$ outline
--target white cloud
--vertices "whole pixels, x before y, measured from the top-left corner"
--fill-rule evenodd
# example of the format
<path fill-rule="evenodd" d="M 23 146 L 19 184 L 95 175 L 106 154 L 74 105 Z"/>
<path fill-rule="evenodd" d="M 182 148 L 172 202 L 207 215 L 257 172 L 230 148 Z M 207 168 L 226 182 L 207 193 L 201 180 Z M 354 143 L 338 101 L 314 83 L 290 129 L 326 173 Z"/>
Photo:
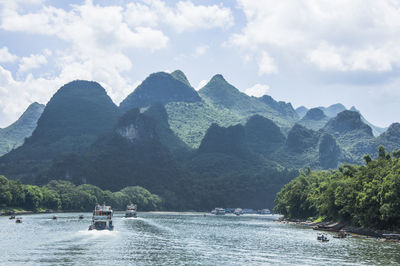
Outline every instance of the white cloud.
<path fill-rule="evenodd" d="M 164 1 L 158 0 L 145 0 L 143 4 L 139 3 L 132 3 L 127 5 L 127 9 L 124 14 L 129 25 L 134 26 L 167 26 L 171 27 L 176 31 L 180 33 L 187 31 L 191 31 L 201 29 L 221 28 L 224 29 L 230 28 L 234 23 L 234 19 L 231 10 L 222 5 L 196 5 L 189 1 L 180 1 L 173 7 L 167 6 Z"/>
<path fill-rule="evenodd" d="M 216 27 L 223 28 L 230 28 L 233 24 L 233 17 L 230 9 L 215 5 L 209 6 L 199 5 L 195 5 L 189 1 L 181 1 L 177 3 L 176 9 L 176 13 L 169 12 L 167 16 L 167 22 L 171 24 L 178 32 L 182 32 L 187 30 L 204 29 L 208 29 Z"/>
<path fill-rule="evenodd" d="M 52 52 L 46 49 L 45 49 L 42 54 L 33 54 L 28 57 L 23 57 L 20 62 L 18 72 L 22 72 L 21 73 L 29 71 L 33 69 L 38 68 L 42 65 L 43 65 L 47 63 L 47 57 L 51 55 L 53 53 Z"/>
<path fill-rule="evenodd" d="M 372 47 L 360 50 L 353 51 L 343 48 L 339 48 L 325 44 L 308 53 L 308 60 L 320 69 L 324 71 L 363 71 L 386 72 L 392 70 L 392 63 L 395 64 L 400 58 L 398 54 L 397 48 L 379 49 L 372 48 Z"/>
<path fill-rule="evenodd" d="M 259 68 L 259 75 L 277 73 L 278 71 L 277 66 L 276 66 L 273 58 L 266 52 L 262 52 L 262 54 L 260 60 L 258 64 Z"/>
<path fill-rule="evenodd" d="M 201 80 L 197 86 L 195 88 L 196 92 L 197 91 L 204 87 L 208 82 L 208 80 Z"/>
<path fill-rule="evenodd" d="M 104 86 L 112 99 L 118 103 L 134 89 L 135 82 L 131 81 L 128 73 L 132 68 L 132 63 L 126 52 L 130 49 L 143 49 L 151 52 L 165 48 L 168 42 L 168 37 L 160 30 L 142 26 L 132 27 L 124 20 L 123 7 L 115 6 L 101 6 L 93 4 L 92 1 L 87 1 L 80 5 L 75 5 L 68 11 L 51 6 L 40 6 L 36 11 L 21 12 L 16 6 L 8 5 L 1 12 L 0 27 L 6 31 L 21 32 L 33 35 L 45 35 L 52 36 L 64 41 L 68 45 L 62 50 L 56 50 L 51 52 L 47 50 L 40 54 L 33 54 L 21 59 L 18 71 L 18 80 L 11 79 L 7 86 L 2 87 L 7 93 L 1 96 L 0 108 L 4 109 L 6 116 L 2 119 L 16 119 L 16 113 L 20 114 L 29 102 L 35 101 L 46 102 L 60 86 L 75 79 L 95 80 Z M 30 70 L 42 67 L 49 59 L 51 53 L 51 61 L 55 64 L 52 68 L 50 73 L 42 72 L 38 77 L 28 74 Z"/>
<path fill-rule="evenodd" d="M 255 85 L 245 90 L 245 93 L 250 96 L 261 97 L 269 92 L 269 86 L 264 84 L 255 84 Z"/>
<path fill-rule="evenodd" d="M 385 0 L 380 1 L 368 0 L 359 0 L 349 1 L 343 0 L 331 1 L 327 0 L 317 1 L 298 0 L 280 1 L 267 0 L 263 1 L 251 0 L 237 0 L 239 6 L 243 11 L 247 20 L 246 24 L 239 33 L 232 34 L 229 40 L 229 44 L 240 49 L 246 54 L 251 53 L 257 58 L 263 56 L 263 52 L 267 52 L 273 60 L 287 60 L 291 62 L 297 60 L 300 64 L 307 61 L 323 71 L 355 71 L 388 72 L 400 66 L 400 5 L 397 1 Z M 259 60 L 260 73 L 266 74 L 270 71 L 263 71 L 263 60 Z"/>
<path fill-rule="evenodd" d="M 0 63 L 14 62 L 14 61 L 18 59 L 18 56 L 15 55 L 10 53 L 8 50 L 8 47 L 4 47 L 0 49 Z"/>
<path fill-rule="evenodd" d="M 195 57 L 199 57 L 205 54 L 209 48 L 209 46 L 207 45 L 199 45 L 201 46 L 196 47 L 194 55 Z"/>

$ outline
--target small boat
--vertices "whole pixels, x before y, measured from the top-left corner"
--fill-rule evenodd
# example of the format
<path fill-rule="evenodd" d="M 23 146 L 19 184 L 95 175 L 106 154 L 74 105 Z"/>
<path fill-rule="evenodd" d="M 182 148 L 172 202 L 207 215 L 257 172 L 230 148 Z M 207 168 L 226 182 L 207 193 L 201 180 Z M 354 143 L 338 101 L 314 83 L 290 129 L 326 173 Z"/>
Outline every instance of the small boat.
<path fill-rule="evenodd" d="M 113 212 L 110 206 L 107 206 L 103 204 L 104 205 L 99 205 L 95 206 L 95 210 L 93 211 L 92 224 L 90 225 L 88 230 L 113 230 L 114 228 L 112 221 Z"/>
<path fill-rule="evenodd" d="M 54 220 L 58 219 L 57 218 L 55 215 L 50 219 Z"/>
<path fill-rule="evenodd" d="M 15 219 L 15 216 L 13 215 L 9 217 L 10 220 Z"/>
<path fill-rule="evenodd" d="M 225 215 L 225 209 L 221 208 L 216 208 L 210 212 L 212 213 L 210 214 L 221 215 Z"/>
<path fill-rule="evenodd" d="M 18 223 L 22 223 L 22 219 L 23 218 L 19 217 L 15 219 L 17 220 L 14 222 Z"/>
<path fill-rule="evenodd" d="M 238 216 L 243 214 L 243 210 L 240 208 L 236 208 L 233 213 Z"/>
<path fill-rule="evenodd" d="M 271 211 L 268 209 L 261 209 L 263 210 L 259 210 L 258 213 L 258 214 L 265 215 L 271 214 Z"/>
<path fill-rule="evenodd" d="M 130 204 L 129 206 L 128 204 L 125 214 L 125 218 L 136 218 L 137 216 L 137 212 L 136 214 L 137 209 L 137 205 L 135 204 Z"/>
<path fill-rule="evenodd" d="M 85 217 L 83 215 L 79 215 L 78 218 L 80 220 L 81 220 Z"/>
<path fill-rule="evenodd" d="M 328 242 L 330 240 L 323 234 L 317 234 L 317 240 L 324 242 Z"/>

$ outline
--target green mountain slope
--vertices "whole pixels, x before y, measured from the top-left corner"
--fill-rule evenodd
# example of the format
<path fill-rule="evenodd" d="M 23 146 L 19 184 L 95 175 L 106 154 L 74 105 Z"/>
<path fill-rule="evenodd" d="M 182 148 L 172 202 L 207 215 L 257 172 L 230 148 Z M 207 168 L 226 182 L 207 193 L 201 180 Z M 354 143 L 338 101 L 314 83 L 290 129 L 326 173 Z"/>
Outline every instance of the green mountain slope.
<path fill-rule="evenodd" d="M 83 81 L 74 81 L 65 85 L 58 90 L 47 104 L 43 112 L 31 137 L 28 138 L 23 145 L 0 158 L 0 172 L 10 178 L 21 177 L 31 177 L 39 172 L 44 170 L 54 158 L 62 154 L 72 153 L 83 154 L 97 138 L 112 129 L 116 122 L 119 115 L 119 110 L 106 93 L 105 89 L 95 82 Z"/>
<path fill-rule="evenodd" d="M 33 131 L 37 127 L 37 122 L 44 109 L 45 106 L 41 104 L 35 102 L 30 105 L 26 110 L 19 118 L 16 122 L 5 128 L 0 129 L 0 156 L 5 154 L 14 149 L 22 145 L 26 137 L 30 137 Z"/>
<path fill-rule="evenodd" d="M 279 108 L 273 108 L 267 104 L 268 100 L 264 101 L 261 99 L 249 96 L 241 92 L 225 80 L 222 75 L 215 75 L 204 87 L 199 90 L 200 96 L 208 103 L 220 109 L 228 109 L 237 116 L 247 118 L 255 114 L 258 114 L 266 117 L 272 120 L 280 126 L 283 127 L 289 127 L 293 125 L 297 117 L 294 113 L 286 114 L 281 113 Z"/>
<path fill-rule="evenodd" d="M 193 148 L 198 148 L 208 128 L 214 123 L 215 123 L 221 126 L 231 126 L 240 123 L 244 123 L 246 119 L 241 117 L 227 109 L 221 108 L 217 108 L 210 104 L 204 101 L 192 103 L 178 102 L 168 103 L 165 107 L 167 111 L 171 128 L 176 135 L 189 146 Z"/>

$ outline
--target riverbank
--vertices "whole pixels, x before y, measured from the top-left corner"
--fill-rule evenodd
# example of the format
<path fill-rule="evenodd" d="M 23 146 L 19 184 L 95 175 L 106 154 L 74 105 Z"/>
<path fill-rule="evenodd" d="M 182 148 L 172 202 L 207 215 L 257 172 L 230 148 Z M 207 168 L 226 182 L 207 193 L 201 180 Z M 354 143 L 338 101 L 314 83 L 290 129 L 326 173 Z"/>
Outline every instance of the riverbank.
<path fill-rule="evenodd" d="M 300 225 L 311 228 L 318 231 L 337 232 L 343 232 L 348 234 L 353 237 L 385 239 L 385 235 L 390 234 L 399 234 L 399 231 L 381 230 L 370 228 L 364 228 L 352 226 L 344 223 L 334 222 L 315 222 L 307 220 L 307 221 L 302 220 L 298 219 L 286 219 L 282 218 L 282 219 L 277 220 L 282 223 L 296 225 Z M 400 238 L 396 241 L 400 242 Z M 396 240 L 395 238 L 390 240 Z"/>

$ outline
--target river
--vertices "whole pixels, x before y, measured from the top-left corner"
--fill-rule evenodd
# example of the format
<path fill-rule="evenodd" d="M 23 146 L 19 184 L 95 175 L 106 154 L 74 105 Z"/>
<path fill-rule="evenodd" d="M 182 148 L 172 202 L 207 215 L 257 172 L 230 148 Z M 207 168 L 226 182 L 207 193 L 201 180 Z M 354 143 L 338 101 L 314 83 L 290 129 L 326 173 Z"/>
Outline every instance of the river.
<path fill-rule="evenodd" d="M 4 216 L 0 218 L 0 265 L 7 265 L 161 265 L 313 265 L 389 265 L 400 264 L 400 243 L 380 242 L 374 239 L 335 239 L 328 235 L 330 241 L 323 243 L 316 240 L 316 232 L 308 228 L 276 222 L 277 216 L 272 215 L 214 216 L 210 214 L 192 213 L 171 213 L 156 212 L 152 213 L 138 213 L 138 218 L 124 219 L 122 213 L 116 213 L 113 220 L 115 231 L 87 231 L 91 218 L 91 213 L 84 213 L 84 220 L 78 220 L 79 213 L 60 213 L 57 220 L 51 220 L 52 214 L 23 215 L 23 223 L 18 224 Z"/>

